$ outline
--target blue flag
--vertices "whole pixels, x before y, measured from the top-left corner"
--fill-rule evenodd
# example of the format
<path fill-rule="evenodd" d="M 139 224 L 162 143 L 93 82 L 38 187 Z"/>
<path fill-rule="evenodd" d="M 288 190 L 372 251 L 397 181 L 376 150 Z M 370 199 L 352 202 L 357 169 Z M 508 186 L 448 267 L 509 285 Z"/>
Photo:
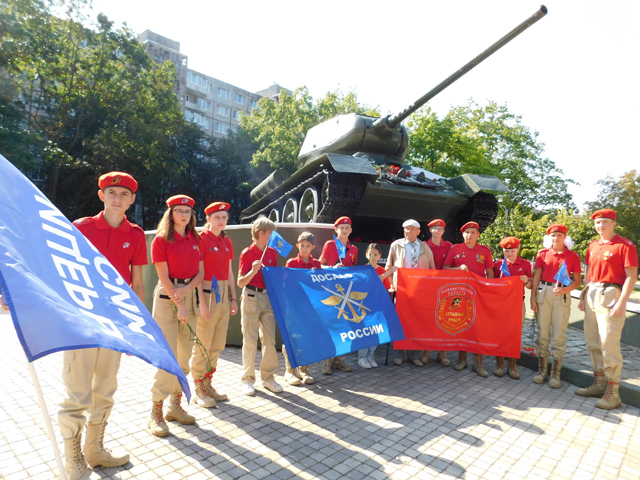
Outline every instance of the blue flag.
<path fill-rule="evenodd" d="M 4 301 L 8 304 L 17 335 L 29 362 L 58 351 L 86 348 L 102 347 L 133 355 L 169 373 L 176 375 L 186 396 L 190 397 L 189 385 L 161 330 L 144 305 L 111 264 L 18 169 L 0 155 L 0 283 Z"/>
<path fill-rule="evenodd" d="M 216 297 L 215 298 L 216 303 L 220 303 L 221 299 L 221 294 L 219 284 L 214 274 L 212 277 L 211 291 L 211 295 Z"/>
<path fill-rule="evenodd" d="M 500 269 L 501 273 L 501 277 L 507 277 L 511 276 L 508 266 L 506 258 L 504 259 L 503 260 Z"/>
<path fill-rule="evenodd" d="M 278 253 L 284 257 L 288 257 L 287 256 L 293 247 L 278 233 L 275 231 L 273 231 L 269 239 L 267 246 L 275 249 Z"/>
<path fill-rule="evenodd" d="M 308 365 L 329 358 L 353 352 L 367 347 L 405 339 L 404 333 L 397 313 L 389 295 L 374 269 L 368 266 L 311 270 L 276 267 L 263 267 L 262 271 L 273 310 L 292 366 Z"/>
<path fill-rule="evenodd" d="M 572 282 L 572 281 L 568 272 L 566 264 L 563 259 L 563 261 L 558 271 L 554 277 L 554 279 L 560 283 L 561 283 L 566 286 L 569 286 Z"/>
<path fill-rule="evenodd" d="M 335 235 L 333 236 L 336 247 L 338 254 L 339 259 L 343 259 L 346 257 L 347 249 L 345 245 L 344 245 L 339 241 Z"/>

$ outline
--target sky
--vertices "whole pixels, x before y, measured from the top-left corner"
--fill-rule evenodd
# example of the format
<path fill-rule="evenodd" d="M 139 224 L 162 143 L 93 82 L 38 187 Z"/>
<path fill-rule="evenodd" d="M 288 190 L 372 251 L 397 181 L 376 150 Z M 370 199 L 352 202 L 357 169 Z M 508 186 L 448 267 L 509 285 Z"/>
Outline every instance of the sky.
<path fill-rule="evenodd" d="M 289 90 L 305 85 L 316 100 L 338 87 L 342 92 L 356 91 L 360 103 L 378 107 L 383 114 L 399 111 L 431 89 L 539 9 L 539 1 L 401 0 L 394 2 L 375 0 L 274 1 L 114 0 L 93 0 L 93 6 L 118 24 L 125 22 L 137 34 L 147 29 L 180 42 L 181 52 L 189 56 L 188 67 L 248 90 L 259 91 L 276 82 Z M 548 0 L 548 15 L 433 99 L 428 105 L 442 118 L 452 106 L 467 105 L 470 99 L 484 106 L 490 100 L 506 106 L 545 144 L 544 156 L 552 160 L 568 178 L 581 184 L 569 187 L 578 208 L 598 195 L 597 181 L 609 175 L 617 177 L 640 166 L 640 156 L 636 147 L 640 133 L 640 27 L 640 3 L 636 0 Z"/>

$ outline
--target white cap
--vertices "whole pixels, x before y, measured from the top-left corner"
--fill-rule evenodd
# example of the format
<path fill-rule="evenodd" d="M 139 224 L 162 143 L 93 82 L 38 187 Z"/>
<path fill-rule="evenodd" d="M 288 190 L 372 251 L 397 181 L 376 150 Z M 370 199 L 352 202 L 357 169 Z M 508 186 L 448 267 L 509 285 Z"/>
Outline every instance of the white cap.
<path fill-rule="evenodd" d="M 410 219 L 404 222 L 402 226 L 405 228 L 411 226 L 420 229 L 420 225 L 416 220 Z"/>

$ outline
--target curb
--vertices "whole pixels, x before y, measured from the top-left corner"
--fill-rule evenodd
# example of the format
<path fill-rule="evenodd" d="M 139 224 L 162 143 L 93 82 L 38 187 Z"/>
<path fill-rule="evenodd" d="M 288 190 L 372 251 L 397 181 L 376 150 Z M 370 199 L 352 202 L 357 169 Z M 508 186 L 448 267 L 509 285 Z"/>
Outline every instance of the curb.
<path fill-rule="evenodd" d="M 579 387 L 587 387 L 593 383 L 594 376 L 592 371 L 582 369 L 578 366 L 570 363 L 563 363 L 561 371 L 561 379 Z M 629 383 L 624 380 L 620 381 L 619 393 L 621 400 L 624 404 L 631 405 L 640 408 L 640 387 Z M 525 351 L 521 351 L 521 356 L 517 364 L 526 368 L 536 371 L 538 370 L 538 357 L 532 355 Z"/>

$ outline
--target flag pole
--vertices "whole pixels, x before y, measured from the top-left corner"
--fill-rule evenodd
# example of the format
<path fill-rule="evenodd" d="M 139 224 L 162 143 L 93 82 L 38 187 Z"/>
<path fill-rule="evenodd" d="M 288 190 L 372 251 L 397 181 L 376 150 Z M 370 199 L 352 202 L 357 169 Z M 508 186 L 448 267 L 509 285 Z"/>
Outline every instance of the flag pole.
<path fill-rule="evenodd" d="M 58 445 L 56 441 L 55 435 L 49 414 L 47 410 L 46 405 L 37 374 L 32 362 L 28 362 L 28 366 L 31 376 L 33 384 L 35 388 L 40 408 L 41 408 L 47 429 L 49 438 L 51 442 L 58 466 L 59 475 L 62 480 L 67 480 L 67 476 L 66 473 Z"/>
<path fill-rule="evenodd" d="M 266 252 L 269 247 L 269 243 L 274 231 L 272 231 L 270 235 L 269 239 L 266 246 L 265 247 L 263 251 L 263 252 L 262 256 L 260 260 L 261 264 L 263 260 Z"/>

